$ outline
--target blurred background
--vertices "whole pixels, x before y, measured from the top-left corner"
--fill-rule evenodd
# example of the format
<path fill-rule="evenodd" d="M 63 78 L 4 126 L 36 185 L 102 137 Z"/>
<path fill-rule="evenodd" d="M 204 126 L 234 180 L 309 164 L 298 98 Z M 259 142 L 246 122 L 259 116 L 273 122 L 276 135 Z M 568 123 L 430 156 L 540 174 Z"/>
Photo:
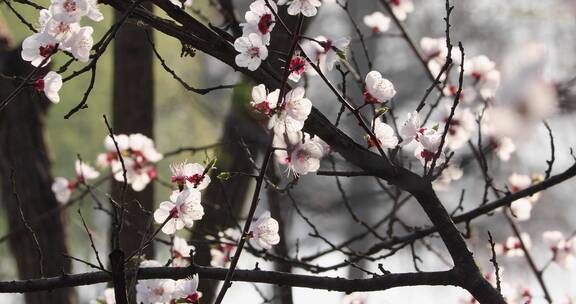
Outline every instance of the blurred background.
<path fill-rule="evenodd" d="M 456 2 L 452 23 L 452 41 L 462 41 L 467 55 L 474 56 L 485 54 L 494 61 L 503 74 L 503 85 L 514 91 L 514 81 L 507 81 L 505 67 L 532 45 L 538 44 L 544 48 L 544 78 L 556 84 L 564 84 L 576 76 L 576 2 L 568 0 L 548 0 L 484 1 L 462 0 Z M 246 106 L 252 84 L 224 64 L 199 52 L 193 57 L 180 57 L 182 45 L 173 38 L 154 32 L 155 44 L 169 66 L 181 77 L 198 88 L 222 84 L 247 83 L 232 90 L 218 90 L 203 96 L 189 92 L 163 70 L 158 60 L 154 59 L 154 134 L 157 150 L 165 152 L 187 146 L 200 146 L 221 141 L 230 109 Z M 88 101 L 89 107 L 64 120 L 64 115 L 79 102 L 89 82 L 88 73 L 65 84 L 61 92 L 62 101 L 49 109 L 46 118 L 46 139 L 54 176 L 73 176 L 77 153 L 93 164 L 97 154 L 104 151 L 103 141 L 107 133 L 101 114 L 112 116 L 113 84 L 113 53 L 111 49 L 100 59 L 96 83 Z M 349 1 L 350 11 L 367 38 L 368 51 L 373 59 L 374 67 L 395 84 L 398 94 L 393 104 L 401 123 L 407 112 L 413 110 L 429 84 L 428 78 L 403 39 L 392 36 L 373 37 L 361 21 L 364 16 L 375 11 L 384 11 L 377 1 Z M 293 193 L 304 211 L 326 238 L 337 244 L 365 230 L 346 213 L 334 177 L 307 175 L 302 178 Z M 559 230 L 569 234 L 576 229 L 576 213 L 573 191 L 576 181 L 570 180 L 545 192 L 535 208 L 529 221 L 520 223 L 521 228 L 532 236 L 534 260 L 541 266 L 550 259 L 550 251 L 541 241 L 542 231 Z M 511 173 L 529 174 L 544 172 L 549 154 L 548 133 L 542 124 L 525 128 L 524 135 L 515 139 L 517 150 L 506 164 L 490 158 L 492 174 L 502 186 Z M 86 197 L 80 203 L 66 211 L 65 225 L 69 255 L 93 262 L 94 254 L 86 242 L 86 234 L 75 209 L 81 208 L 101 252 L 107 252 L 109 216 L 94 210 L 90 197 Z M 374 178 L 340 178 L 340 180 L 359 217 L 372 224 L 388 213 L 391 207 Z M 562 97 L 559 110 L 547 120 L 554 133 L 556 148 L 555 174 L 573 164 L 569 149 L 576 146 L 575 94 L 568 90 Z M 410 287 L 366 294 L 367 303 L 467 303 L 469 297 L 464 291 L 450 287 Z M 325 3 L 308 27 L 307 36 L 352 37 L 351 50 L 357 57 L 361 76 L 369 72 L 354 30 L 339 5 Z M 288 253 L 294 255 L 297 247 L 301 257 L 327 249 L 327 245 L 307 235 L 312 231 L 295 212 L 286 196 L 279 198 Z M 444 33 L 444 0 L 414 0 L 415 11 L 408 16 L 406 27 L 417 42 L 423 37 L 442 37 Z M 490 271 L 487 230 L 492 232 L 497 242 L 503 242 L 512 232 L 501 216 L 496 215 L 473 222 L 469 243 L 481 268 Z M 438 194 L 449 210 L 456 208 L 462 187 L 466 189 L 465 210 L 470 210 L 481 201 L 483 187 L 477 186 L 482 174 L 475 168 L 465 171 L 465 177 Z M 535 297 L 533 303 L 544 303 L 541 292 L 523 258 L 499 257 L 505 282 L 531 288 Z M 568 296 L 576 297 L 576 272 L 551 265 L 544 274 L 553 298 L 560 303 L 567 303 Z M 330 120 L 334 120 L 340 107 L 319 78 L 309 78 L 307 95 Z M 341 303 L 342 293 L 293 288 L 294 303 Z M 266 301 L 251 284 L 234 283 L 225 302 L 260 303 Z M 0 280 L 11 280 L 19 276 L 8 242 L 0 242 Z M 0 3 L 1 15 L 17 44 L 32 33 L 4 5 Z M 392 272 L 414 271 L 412 257 L 408 249 L 379 262 Z M 446 269 L 448 265 L 434 253 L 418 242 L 416 249 L 423 262 L 419 266 L 423 271 Z M 179 160 L 204 161 L 210 156 L 220 157 L 221 149 L 205 153 L 183 154 L 159 162 L 159 176 L 169 177 L 168 163 Z M 410 201 L 398 214 L 410 226 L 429 225 L 416 203 Z M 225 21 L 206 0 L 196 0 L 188 13 L 195 15 L 200 12 L 218 26 Z M 100 5 L 106 20 L 94 24 L 96 41 L 111 26 L 114 13 L 108 6 Z M 100 295 L 105 285 L 78 287 L 79 303 L 86 303 Z M 360 142 L 363 135 L 351 117 L 343 117 L 342 129 Z M 272 265 L 250 255 L 243 255 L 239 268 L 253 268 L 257 261 L 262 269 L 273 269 Z M 36 25 L 37 10 L 14 2 L 16 10 Z M 345 257 L 337 252 L 314 261 L 322 266 L 341 263 Z M 348 267 L 324 275 L 362 277 L 366 275 Z M 0 294 L 1 303 L 23 303 L 23 296 Z M 238 18 L 242 17 L 251 1 L 234 1 Z M 154 202 L 158 203 L 166 199 L 169 190 L 156 186 Z M 374 239 L 367 238 L 351 247 L 356 250 L 365 250 L 375 243 Z M 169 256 L 168 248 L 159 243 L 155 251 L 159 261 Z M 6 234 L 11 229 L 3 211 L 0 220 L 0 235 Z M 439 240 L 433 237 L 428 242 L 449 261 Z M 85 264 L 72 263 L 72 273 L 91 271 Z M 257 285 L 265 296 L 271 299 L 273 290 L 269 286 Z M 351 85 L 348 95 L 359 100 L 361 92 Z M 377 263 L 365 263 L 362 267 L 378 273 Z M 57 55 L 53 65 L 60 66 L 67 58 Z M 108 189 L 106 184 L 97 191 L 103 198 Z M 341 81 L 338 72 L 331 72 L 333 82 Z M 325 160 L 321 169 L 332 170 L 332 164 Z M 335 157 L 338 168 L 347 168 L 340 158 Z M 267 199 L 263 197 L 262 210 L 267 210 Z M 83 64 L 73 63 L 71 70 L 79 69 Z M 393 24 L 389 32 L 399 33 Z M 307 273 L 294 268 L 294 273 Z"/>

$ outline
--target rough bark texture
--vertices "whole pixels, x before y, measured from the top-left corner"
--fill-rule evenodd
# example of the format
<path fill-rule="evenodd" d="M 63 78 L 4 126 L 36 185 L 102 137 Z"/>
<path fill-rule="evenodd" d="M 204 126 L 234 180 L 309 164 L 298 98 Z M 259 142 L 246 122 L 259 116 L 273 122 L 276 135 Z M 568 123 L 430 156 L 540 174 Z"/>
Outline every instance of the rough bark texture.
<path fill-rule="evenodd" d="M 44 119 L 50 102 L 31 87 L 27 87 L 0 114 L 0 175 L 2 190 L 2 203 L 9 227 L 15 228 L 23 225 L 18 202 L 13 194 L 11 173 L 14 169 L 14 180 L 25 219 L 35 218 L 59 206 L 51 190 L 52 180 L 48 151 L 44 139 Z M 42 252 L 44 276 L 54 276 L 71 272 L 71 262 L 62 256 L 68 252 L 63 221 L 60 216 L 51 216 L 38 225 L 32 225 Z M 17 264 L 19 279 L 40 278 L 40 260 L 38 250 L 30 232 L 25 229 L 9 238 L 9 245 Z M 7 75 L 24 76 L 30 72 L 33 67 L 28 63 L 21 60 L 20 49 L 13 49 L 9 38 L 3 38 L 0 53 L 0 73 Z M 27 303 L 41 304 L 60 303 L 77 303 L 77 298 L 73 288 L 68 288 L 48 292 L 26 293 L 25 298 Z M 0 100 L 4 100 L 15 88 L 20 83 L 10 80 L 0 79 Z"/>
<path fill-rule="evenodd" d="M 149 27 L 139 24 L 129 18 L 122 26 L 115 38 L 114 57 L 113 119 L 113 129 L 116 134 L 122 134 L 141 133 L 153 139 L 154 113 L 153 52 L 147 41 L 146 30 L 152 38 L 152 31 Z M 148 217 L 144 215 L 136 202 L 139 202 L 146 210 L 154 210 L 154 186 L 151 182 L 142 192 L 134 192 L 129 188 L 125 197 L 127 209 L 125 216 L 126 223 L 120 236 L 122 249 L 127 255 L 138 249 L 141 244 L 141 235 L 138 231 L 145 231 Z M 122 183 L 113 182 L 113 197 L 120 198 Z M 144 249 L 144 254 L 150 258 L 154 256 L 154 249 L 152 245 Z M 151 11 L 151 3 L 147 2 L 142 5 Z M 123 14 L 116 11 L 116 19 L 120 18 Z"/>

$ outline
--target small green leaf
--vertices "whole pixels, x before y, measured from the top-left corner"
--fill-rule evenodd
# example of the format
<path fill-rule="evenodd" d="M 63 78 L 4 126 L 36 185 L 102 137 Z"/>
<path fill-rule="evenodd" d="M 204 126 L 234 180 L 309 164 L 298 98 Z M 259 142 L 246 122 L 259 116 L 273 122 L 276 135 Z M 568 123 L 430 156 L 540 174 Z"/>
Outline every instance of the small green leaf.
<path fill-rule="evenodd" d="M 218 174 L 217 178 L 223 181 L 225 181 L 229 180 L 232 176 L 233 175 L 229 172 L 222 172 Z"/>

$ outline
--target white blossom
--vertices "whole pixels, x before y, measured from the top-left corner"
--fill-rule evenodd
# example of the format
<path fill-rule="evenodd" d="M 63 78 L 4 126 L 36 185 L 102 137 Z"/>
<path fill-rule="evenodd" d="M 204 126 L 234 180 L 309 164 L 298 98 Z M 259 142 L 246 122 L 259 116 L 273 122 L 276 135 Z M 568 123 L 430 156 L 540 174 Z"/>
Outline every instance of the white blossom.
<path fill-rule="evenodd" d="M 199 303 L 199 299 L 202 297 L 202 293 L 198 292 L 197 290 L 199 283 L 199 278 L 198 274 L 194 274 L 191 279 L 189 278 L 176 281 L 176 285 L 175 290 L 173 296 L 174 299 L 183 299 L 187 303 Z"/>
<path fill-rule="evenodd" d="M 117 142 L 127 171 L 126 176 L 127 181 L 131 186 L 134 191 L 142 191 L 151 181 L 157 177 L 157 169 L 154 164 L 164 157 L 155 149 L 153 140 L 142 134 L 137 133 L 128 135 L 113 135 Z M 98 155 L 97 163 L 104 167 L 110 166 L 116 180 L 120 182 L 124 182 L 123 168 L 113 141 L 108 136 L 105 140 L 105 146 L 108 152 L 103 154 Z"/>
<path fill-rule="evenodd" d="M 302 49 L 314 64 L 317 65 L 321 72 L 324 73 L 333 69 L 335 63 L 341 56 L 345 56 L 346 51 L 350 42 L 350 38 L 343 37 L 333 40 L 320 35 L 311 40 L 305 41 L 302 45 Z M 314 69 L 306 69 L 313 75 L 317 73 Z"/>
<path fill-rule="evenodd" d="M 372 128 L 374 134 L 378 141 L 377 143 L 373 142 L 372 138 L 368 136 L 367 138 L 369 147 L 374 147 L 379 146 L 385 148 L 392 149 L 396 147 L 398 143 L 398 139 L 396 136 L 393 128 L 387 124 L 381 121 L 382 120 L 378 118 L 374 120 Z"/>
<path fill-rule="evenodd" d="M 89 18 L 94 21 L 98 22 L 103 20 L 104 18 L 103 14 L 99 11 L 98 4 L 97 0 L 87 0 L 88 4 L 88 11 L 86 15 Z M 187 0 L 187 2 L 190 1 L 190 2 L 193 0 Z"/>
<path fill-rule="evenodd" d="M 305 59 L 303 57 L 299 56 L 294 56 L 291 60 L 289 66 L 290 73 L 289 78 L 291 80 L 297 83 L 300 79 L 302 74 L 306 71 L 307 63 Z"/>
<path fill-rule="evenodd" d="M 488 57 L 484 55 L 480 55 L 469 59 L 465 62 L 465 74 L 470 75 L 476 79 L 480 79 L 490 72 L 495 69 L 495 63 L 488 58 Z"/>
<path fill-rule="evenodd" d="M 532 206 L 533 208 L 532 203 L 529 199 L 525 198 L 521 198 L 516 200 L 510 204 L 510 208 L 511 212 L 515 218 L 519 221 L 524 221 L 529 220 L 531 216 Z"/>
<path fill-rule="evenodd" d="M 316 142 L 311 140 L 309 140 L 302 144 L 298 144 L 291 153 L 290 156 L 289 168 L 294 174 L 298 175 L 302 175 L 306 174 L 310 172 L 315 172 L 319 169 L 320 165 L 320 160 L 324 155 L 325 152 L 322 146 Z"/>
<path fill-rule="evenodd" d="M 497 255 L 502 255 L 510 257 L 517 257 L 525 255 L 520 241 L 517 237 L 512 236 L 507 238 L 505 243 L 502 244 L 500 243 L 495 244 L 494 248 Z M 531 241 L 530 237 L 526 232 L 521 234 L 522 241 L 528 250 L 531 246 Z"/>
<path fill-rule="evenodd" d="M 301 121 L 305 121 L 310 113 L 312 108 L 312 104 L 310 100 L 305 97 L 305 89 L 302 87 L 296 87 L 296 88 L 288 92 L 285 97 L 285 110 L 288 115 L 297 120 Z"/>
<path fill-rule="evenodd" d="M 80 161 L 81 160 L 76 160 L 75 165 L 75 170 L 77 178 L 82 181 L 94 179 L 98 177 L 99 177 L 100 173 L 92 167 L 84 162 Z"/>
<path fill-rule="evenodd" d="M 544 243 L 549 247 L 553 255 L 554 262 L 567 269 L 571 269 L 574 265 L 576 252 L 573 243 L 574 238 L 568 240 L 561 231 L 545 231 L 543 234 Z"/>
<path fill-rule="evenodd" d="M 312 107 L 311 101 L 305 97 L 305 89 L 302 87 L 298 87 L 286 93 L 282 106 L 282 110 L 270 117 L 268 124 L 268 128 L 274 130 L 275 135 L 284 136 L 287 132 L 289 137 L 293 133 L 300 131 L 303 127 L 304 123 L 311 111 Z"/>
<path fill-rule="evenodd" d="M 495 149 L 496 154 L 502 161 L 506 162 L 511 159 L 511 154 L 516 151 L 516 147 L 511 138 L 507 137 L 492 137 L 491 139 L 490 137 L 490 142 L 491 146 Z"/>
<path fill-rule="evenodd" d="M 422 164 L 430 165 L 434 159 L 438 159 L 442 158 L 438 154 L 442 135 L 440 133 L 433 130 L 428 130 L 421 135 L 414 153 L 415 157 L 419 159 Z"/>
<path fill-rule="evenodd" d="M 61 44 L 62 48 L 70 51 L 75 58 L 82 62 L 88 62 L 90 54 L 93 44 L 93 40 L 92 36 L 93 32 L 93 28 L 89 26 L 85 26 L 72 33 L 69 39 L 68 39 Z"/>
<path fill-rule="evenodd" d="M 181 7 L 179 8 L 185 9 L 192 6 L 193 4 L 193 0 L 183 0 L 185 1 L 179 0 L 170 0 L 170 2 L 176 6 Z"/>
<path fill-rule="evenodd" d="M 364 15 L 363 20 L 364 24 L 370 28 L 371 28 L 372 32 L 376 33 L 380 33 L 388 31 L 390 24 L 391 21 L 389 17 L 385 16 L 382 12 L 377 11 L 365 16 Z"/>
<path fill-rule="evenodd" d="M 62 204 L 64 204 L 68 202 L 71 196 L 72 190 L 73 190 L 75 186 L 74 184 L 63 177 L 56 177 L 51 187 L 51 189 L 55 196 L 57 201 Z"/>
<path fill-rule="evenodd" d="M 407 113 L 407 119 L 402 125 L 399 130 L 399 133 L 402 139 L 401 145 L 406 145 L 414 140 L 419 141 L 421 137 L 426 129 L 421 127 L 420 117 L 417 111 Z"/>
<path fill-rule="evenodd" d="M 517 192 L 524 189 L 528 187 L 532 184 L 532 180 L 529 175 L 525 175 L 514 173 L 508 178 L 508 182 L 510 186 L 510 191 L 515 192 Z"/>
<path fill-rule="evenodd" d="M 89 8 L 89 4 L 87 0 L 52 0 L 50 7 L 50 11 L 55 20 L 64 22 L 69 24 L 79 22 L 82 17 L 88 14 Z"/>
<path fill-rule="evenodd" d="M 420 40 L 420 46 L 422 50 L 424 56 L 427 61 L 427 66 L 431 73 L 435 76 L 439 74 L 446 62 L 446 59 L 448 55 L 448 48 L 446 44 L 446 37 L 435 38 L 425 37 Z M 454 47 L 451 50 L 451 57 L 452 61 L 456 64 L 461 64 L 461 52 L 458 48 Z M 445 72 L 440 78 L 440 80 L 444 80 L 447 77 Z"/>
<path fill-rule="evenodd" d="M 147 280 L 139 280 L 136 286 L 136 297 L 138 303 L 148 304 L 169 303 L 173 298 L 173 294 L 176 290 L 176 281 L 168 279 L 151 279 Z M 154 260 L 146 260 L 140 263 L 140 268 L 161 267 L 162 264 Z"/>
<path fill-rule="evenodd" d="M 455 111 L 450 124 L 446 138 L 446 144 L 450 149 L 455 150 L 464 146 L 470 139 L 476 129 L 476 120 L 473 113 L 467 108 L 458 107 Z M 441 113 L 441 121 L 448 124 L 448 119 L 451 112 L 451 107 L 447 105 Z"/>
<path fill-rule="evenodd" d="M 251 71 L 255 71 L 260 65 L 262 61 L 268 57 L 268 51 L 263 42 L 261 36 L 255 33 L 251 33 L 246 37 L 243 36 L 236 39 L 234 43 L 234 49 L 240 53 L 235 58 L 235 63 L 240 67 L 244 67 Z"/>
<path fill-rule="evenodd" d="M 414 11 L 414 6 L 412 0 L 390 0 L 390 4 L 392 9 L 393 14 L 401 21 L 404 21 L 407 17 L 408 14 Z"/>
<path fill-rule="evenodd" d="M 172 173 L 171 180 L 172 182 L 177 184 L 180 189 L 185 185 L 189 188 L 195 188 L 199 190 L 205 189 L 209 184 L 211 180 L 208 174 L 204 172 L 206 170 L 205 167 L 200 164 L 196 163 L 187 163 L 187 161 L 183 161 L 185 162 L 171 164 L 170 167 Z"/>
<path fill-rule="evenodd" d="M 269 93 L 268 94 L 265 85 L 260 83 L 260 85 L 253 87 L 251 95 L 253 100 L 250 103 L 253 108 L 257 111 L 261 113 L 266 115 L 270 115 L 275 108 L 276 110 L 277 104 L 279 101 L 279 89 L 277 89 Z"/>
<path fill-rule="evenodd" d="M 53 18 L 50 10 L 42 9 L 39 14 L 39 22 L 40 28 L 39 32 L 45 33 L 53 37 L 56 41 L 61 42 L 67 41 L 75 31 L 77 31 L 81 26 L 77 23 L 67 23 L 62 21 L 58 21 Z"/>
<path fill-rule="evenodd" d="M 366 90 L 363 95 L 366 103 L 384 103 L 392 98 L 396 95 L 396 91 L 393 84 L 387 79 L 382 77 L 382 75 L 377 71 L 371 71 L 366 75 L 365 80 L 366 86 Z"/>
<path fill-rule="evenodd" d="M 322 2 L 319 0 L 279 0 L 277 5 L 284 5 L 289 4 L 287 11 L 291 15 L 296 15 L 301 14 L 307 17 L 311 17 L 317 15 L 317 8 L 321 6 Z"/>
<path fill-rule="evenodd" d="M 274 152 L 277 161 L 282 164 L 287 166 L 287 170 L 288 174 L 292 173 L 296 176 L 303 175 L 308 173 L 317 171 L 320 166 L 320 161 L 324 156 L 330 152 L 330 148 L 323 140 L 316 136 L 312 138 L 308 133 L 300 132 L 291 134 L 294 136 L 289 137 L 276 134 L 273 139 L 273 146 L 278 149 Z"/>
<path fill-rule="evenodd" d="M 21 55 L 23 60 L 32 62 L 30 63 L 37 67 L 47 58 L 46 63 L 50 62 L 50 57 L 55 50 L 57 42 L 55 38 L 48 34 L 43 32 L 39 32 L 41 33 L 36 33 L 24 39 L 22 46 L 22 50 Z"/>
<path fill-rule="evenodd" d="M 243 31 L 243 36 L 245 37 L 252 33 L 260 35 L 265 45 L 269 45 L 270 41 L 270 34 L 274 27 L 276 21 L 273 12 L 269 9 L 264 0 L 258 0 L 250 3 L 250 10 L 246 12 L 245 17 L 246 22 L 241 24 Z M 273 1 L 269 1 L 270 4 L 274 11 L 277 11 L 276 5 Z"/>
<path fill-rule="evenodd" d="M 44 93 L 47 98 L 53 103 L 59 103 L 60 101 L 59 91 L 63 84 L 61 75 L 55 72 L 49 71 L 44 77 L 39 79 L 35 81 L 34 85 L 35 89 L 39 91 Z"/>
<path fill-rule="evenodd" d="M 495 96 L 496 92 L 500 85 L 500 71 L 494 70 L 487 73 L 480 79 L 479 86 L 480 87 L 479 91 L 482 98 L 487 99 L 491 99 Z"/>
<path fill-rule="evenodd" d="M 171 218 L 162 226 L 162 231 L 166 234 L 172 234 L 176 231 L 185 227 L 189 228 L 193 226 L 193 221 L 201 219 L 204 214 L 204 210 L 201 204 L 201 195 L 199 191 L 195 189 L 188 189 L 181 192 L 175 191 L 170 195 L 170 201 L 163 201 L 154 213 L 154 219 L 159 224 L 163 224 L 170 216 Z"/>
<path fill-rule="evenodd" d="M 463 175 L 463 171 L 460 167 L 451 164 L 446 168 L 442 171 L 440 176 L 435 180 L 434 180 L 432 184 L 435 191 L 442 191 L 446 190 L 451 182 L 461 179 Z"/>
<path fill-rule="evenodd" d="M 189 245 L 185 239 L 175 236 L 173 241 L 172 252 L 173 260 L 171 266 L 174 267 L 186 267 L 190 265 L 189 257 L 191 257 L 190 252 L 195 250 L 195 247 L 193 245 Z"/>
<path fill-rule="evenodd" d="M 278 233 L 279 229 L 278 223 L 275 219 L 271 218 L 269 210 L 261 215 L 254 225 L 251 227 L 252 237 L 257 241 L 258 245 L 264 249 L 268 250 L 274 245 L 278 244 L 280 240 L 280 237 Z"/>

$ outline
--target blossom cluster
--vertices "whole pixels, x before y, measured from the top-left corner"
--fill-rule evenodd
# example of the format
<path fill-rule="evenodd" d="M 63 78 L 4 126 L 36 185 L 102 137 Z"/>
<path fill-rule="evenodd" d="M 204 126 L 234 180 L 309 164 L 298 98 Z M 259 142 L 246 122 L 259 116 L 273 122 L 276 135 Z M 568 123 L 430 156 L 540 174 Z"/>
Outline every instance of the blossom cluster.
<path fill-rule="evenodd" d="M 104 141 L 104 145 L 107 152 L 97 155 L 96 163 L 103 168 L 110 168 L 114 179 L 120 182 L 124 182 L 123 164 L 126 169 L 126 181 L 131 186 L 134 191 L 142 191 L 157 175 L 156 163 L 163 158 L 163 155 L 156 150 L 154 144 L 153 140 L 139 133 L 127 135 L 122 134 L 114 135 L 114 140 L 108 135 Z M 82 161 L 78 160 L 75 165 L 75 178 L 70 180 L 63 177 L 56 177 L 52 186 L 52 190 L 58 202 L 64 204 L 68 202 L 74 189 L 76 189 L 87 181 L 98 178 L 100 174 L 95 168 Z"/>
<path fill-rule="evenodd" d="M 211 258 L 211 266 L 216 267 L 225 267 L 230 262 L 232 257 L 235 253 L 236 249 L 236 243 L 240 240 L 241 234 L 239 230 L 233 228 L 229 228 L 224 231 L 219 233 L 218 246 L 210 250 Z"/>
<path fill-rule="evenodd" d="M 261 62 L 268 57 L 268 51 L 267 47 L 270 43 L 270 36 L 275 24 L 275 12 L 277 8 L 274 2 L 269 1 L 270 7 L 267 6 L 266 1 L 262 0 L 257 0 L 250 4 L 250 10 L 245 13 L 245 22 L 240 24 L 243 30 L 243 35 L 235 40 L 234 47 L 239 53 L 235 58 L 236 65 L 247 68 L 248 70 L 255 71 L 260 66 Z M 275 10 L 273 13 L 271 9 Z"/>
<path fill-rule="evenodd" d="M 201 164 L 184 162 L 174 163 L 170 166 L 172 173 L 171 182 L 175 184 L 178 189 L 172 192 L 168 201 L 161 202 L 159 206 L 153 214 L 155 222 L 161 225 L 161 231 L 166 234 L 171 235 L 184 228 L 191 228 L 195 221 L 201 220 L 204 215 L 204 209 L 202 205 L 202 195 L 201 191 L 207 188 L 211 181 L 209 173 L 214 163 L 212 163 L 205 167 Z M 279 240 L 278 230 L 279 230 L 278 222 L 270 217 L 270 213 L 266 211 L 252 227 L 250 237 L 256 240 L 258 245 L 264 249 L 269 249 L 274 245 L 278 244 Z M 223 265 L 229 260 L 230 254 L 235 247 L 222 240 L 220 248 L 211 250 L 214 265 Z M 190 257 L 183 254 L 186 250 L 190 249 L 183 239 L 176 237 L 174 245 L 184 249 L 174 249 L 175 262 L 177 257 Z M 239 235 L 226 229 L 225 233 L 234 241 L 239 240 Z"/>
<path fill-rule="evenodd" d="M 190 278 L 177 280 L 167 279 L 160 279 L 140 280 L 136 286 L 136 294 L 137 302 L 145 304 L 170 303 L 198 303 L 202 295 L 197 291 L 199 280 L 198 275 L 195 275 Z M 159 262 L 155 260 L 143 260 L 140 265 L 141 268 L 161 267 L 164 266 Z"/>
<path fill-rule="evenodd" d="M 335 39 L 331 39 L 321 35 L 313 38 L 306 39 L 302 44 L 301 48 L 304 53 L 309 59 L 313 63 L 318 67 L 321 73 L 325 73 L 329 71 L 332 71 L 337 61 L 346 58 L 346 53 L 348 46 L 350 43 L 350 39 L 346 37 L 342 37 Z M 307 64 L 306 64 L 305 69 L 306 73 L 312 76 L 317 75 L 317 71 Z M 295 62 L 301 61 L 300 56 L 297 55 L 292 58 L 291 65 Z M 291 76 L 297 72 L 291 69 Z"/>
<path fill-rule="evenodd" d="M 97 22 L 102 21 L 104 17 L 98 8 L 96 0 L 52 0 L 48 9 L 41 9 L 39 16 L 39 31 L 26 38 L 23 42 L 21 56 L 25 61 L 29 61 L 33 65 L 37 67 L 49 63 L 52 55 L 59 49 L 68 52 L 76 59 L 82 62 L 88 62 L 93 43 L 93 28 L 90 26 L 81 26 L 80 22 L 83 16 Z M 35 80 L 35 88 L 39 91 L 44 92 L 47 98 L 54 103 L 58 103 L 60 99 L 58 92 L 62 86 L 62 77 L 55 72 L 50 71 L 44 76 Z"/>
<path fill-rule="evenodd" d="M 148 304 L 171 303 L 184 303 L 199 304 L 202 296 L 201 292 L 197 291 L 199 280 L 199 276 L 195 275 L 189 278 L 177 280 L 167 279 L 160 279 L 140 280 L 136 286 L 136 295 L 138 303 Z M 114 288 L 107 288 L 100 297 L 95 300 L 91 301 L 91 304 L 116 304 Z M 163 267 L 161 263 L 155 260 L 143 260 L 140 265 L 141 268 L 157 267 Z M 176 238 L 174 248 L 178 242 L 185 244 L 185 240 Z M 180 265 L 176 265 L 174 261 L 170 267 L 184 267 L 190 264 Z M 174 257 L 175 262 L 179 257 Z"/>
<path fill-rule="evenodd" d="M 320 139 L 302 131 L 305 122 L 312 109 L 312 104 L 310 100 L 305 97 L 305 89 L 302 87 L 297 87 L 289 92 L 281 99 L 279 89 L 269 92 L 263 84 L 261 84 L 252 88 L 252 101 L 250 103 L 254 110 L 268 117 L 268 127 L 273 133 L 273 145 L 275 149 L 275 155 L 278 162 L 286 166 L 288 173 L 292 173 L 297 176 L 317 171 L 320 166 L 320 159 L 330 152 L 328 145 Z"/>
<path fill-rule="evenodd" d="M 543 232 L 542 236 L 543 242 L 548 248 L 552 256 L 551 261 L 566 269 L 571 269 L 574 265 L 576 253 L 576 250 L 573 245 L 575 239 L 574 235 L 566 237 L 561 231 L 553 230 Z M 498 255 L 502 255 L 508 257 L 513 257 L 524 256 L 524 251 L 521 246 L 520 240 L 515 237 L 508 237 L 504 243 L 499 243 L 495 244 L 495 250 Z M 523 243 L 527 250 L 531 248 L 532 244 L 529 234 L 523 233 L 521 236 Z"/>
<path fill-rule="evenodd" d="M 201 191 L 208 187 L 210 180 L 208 173 L 209 169 L 197 163 L 189 163 L 185 160 L 184 162 L 172 164 L 170 168 L 172 172 L 171 180 L 178 188 L 178 190 L 174 190 L 171 194 L 168 201 L 161 202 L 158 208 L 154 213 L 154 218 L 157 223 L 162 225 L 162 232 L 170 235 L 185 227 L 192 228 L 194 221 L 201 220 L 204 215 L 204 209 L 201 203 Z"/>
<path fill-rule="evenodd" d="M 157 177 L 157 169 L 155 164 L 163 158 L 163 155 L 156 150 L 153 140 L 144 135 L 139 133 L 127 135 L 123 134 L 114 135 L 114 140 L 108 135 L 104 141 L 106 152 L 102 153 L 97 156 L 97 164 L 104 168 L 110 168 L 116 181 L 123 182 L 124 178 L 123 166 L 126 170 L 126 181 L 131 186 L 134 191 L 141 191 L 153 180 Z M 121 153 L 121 160 L 118 151 Z"/>
<path fill-rule="evenodd" d="M 63 177 L 57 177 L 55 178 L 51 188 L 54 194 L 56 199 L 59 203 L 64 204 L 68 202 L 74 189 L 85 183 L 86 181 L 94 179 L 99 177 L 100 173 L 95 169 L 89 165 L 79 160 L 77 160 L 75 164 L 75 179 L 67 179 Z"/>

